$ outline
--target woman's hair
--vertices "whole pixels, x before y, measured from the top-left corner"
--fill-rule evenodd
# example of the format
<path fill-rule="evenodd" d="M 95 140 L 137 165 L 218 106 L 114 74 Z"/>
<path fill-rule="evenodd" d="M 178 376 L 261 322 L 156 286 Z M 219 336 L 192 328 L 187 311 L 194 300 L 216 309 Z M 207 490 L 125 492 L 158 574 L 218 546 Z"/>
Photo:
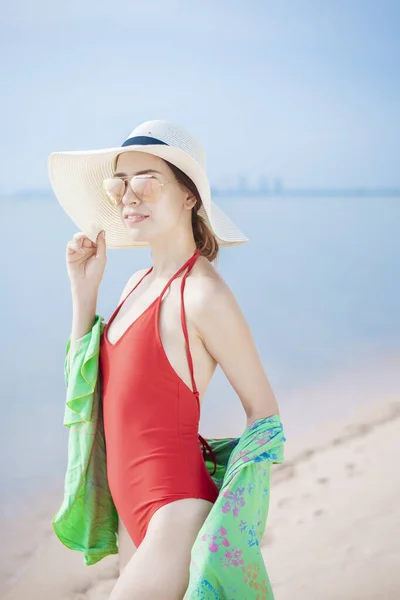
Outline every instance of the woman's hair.
<path fill-rule="evenodd" d="M 202 217 L 198 213 L 198 211 L 202 205 L 202 201 L 196 186 L 189 176 L 177 167 L 164 159 L 163 159 L 171 169 L 179 183 L 183 185 L 190 193 L 194 195 L 197 201 L 192 210 L 192 227 L 196 246 L 200 251 L 201 255 L 205 257 L 211 262 L 217 258 L 219 250 L 218 242 L 215 236 Z"/>

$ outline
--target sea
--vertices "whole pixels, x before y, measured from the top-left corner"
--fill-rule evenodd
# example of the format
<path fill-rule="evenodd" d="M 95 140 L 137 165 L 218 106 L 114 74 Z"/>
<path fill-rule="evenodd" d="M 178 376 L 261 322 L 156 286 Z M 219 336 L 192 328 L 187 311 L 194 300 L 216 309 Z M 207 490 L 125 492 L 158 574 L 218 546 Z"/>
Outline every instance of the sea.
<path fill-rule="evenodd" d="M 250 328 L 267 376 L 278 402 L 287 440 L 306 435 L 322 422 L 340 417 L 357 405 L 398 393 L 400 388 L 400 196 L 320 196 L 300 197 L 284 194 L 275 196 L 217 196 L 215 200 L 249 238 L 249 242 L 239 246 L 221 249 L 217 268 L 234 293 Z M 65 263 L 66 243 L 78 229 L 51 194 L 0 197 L 1 327 L 1 381 L 0 404 L 2 427 L 0 439 L 0 516 L 7 518 L 28 507 L 33 498 L 47 489 L 61 489 L 66 468 L 68 431 L 63 425 L 65 386 L 63 369 L 66 345 L 71 329 L 72 312 L 70 286 Z M 200 431 L 204 437 L 240 437 L 247 420 L 240 399 L 219 366 L 203 400 Z M 97 310 L 107 321 L 116 306 L 125 283 L 137 269 L 152 266 L 149 248 L 108 250 L 106 271 L 100 288 Z"/>

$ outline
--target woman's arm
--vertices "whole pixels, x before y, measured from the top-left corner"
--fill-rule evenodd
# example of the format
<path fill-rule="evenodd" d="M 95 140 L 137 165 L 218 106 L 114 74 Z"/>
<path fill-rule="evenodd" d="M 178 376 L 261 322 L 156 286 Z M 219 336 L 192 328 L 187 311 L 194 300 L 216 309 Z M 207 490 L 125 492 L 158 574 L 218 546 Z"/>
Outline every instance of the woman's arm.
<path fill-rule="evenodd" d="M 215 277 L 203 277 L 193 281 L 191 297 L 191 317 L 198 334 L 208 351 L 215 359 L 222 369 L 241 401 L 247 416 L 247 426 L 259 418 L 265 418 L 274 414 L 279 414 L 278 404 L 266 375 L 251 332 L 243 314 L 231 290 L 219 274 Z"/>
<path fill-rule="evenodd" d="M 73 308 L 72 329 L 70 339 L 70 350 L 68 354 L 68 369 L 70 364 L 69 361 L 70 357 L 75 351 L 76 346 L 83 337 L 89 333 L 93 326 L 95 319 L 98 295 L 97 291 L 90 295 L 82 296 L 72 290 L 72 302 Z"/>

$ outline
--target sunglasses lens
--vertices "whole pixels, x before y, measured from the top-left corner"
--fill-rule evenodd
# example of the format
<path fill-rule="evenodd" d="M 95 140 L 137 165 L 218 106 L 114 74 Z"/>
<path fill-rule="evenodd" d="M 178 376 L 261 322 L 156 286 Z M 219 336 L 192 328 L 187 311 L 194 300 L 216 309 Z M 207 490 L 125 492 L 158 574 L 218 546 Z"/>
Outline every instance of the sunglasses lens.
<path fill-rule="evenodd" d="M 145 177 L 135 176 L 130 181 L 130 185 L 133 192 L 140 200 L 147 202 L 155 202 L 160 195 L 161 187 L 157 179 L 152 177 Z M 120 203 L 125 192 L 125 180 L 115 177 L 114 178 L 103 179 L 103 188 L 109 200 L 113 205 L 117 205 Z"/>
<path fill-rule="evenodd" d="M 125 188 L 125 184 L 123 180 L 119 178 L 109 178 L 103 180 L 103 188 L 105 191 L 108 198 L 113 205 L 117 205 L 121 200 L 124 193 Z"/>
<path fill-rule="evenodd" d="M 132 178 L 130 183 L 133 193 L 143 201 L 148 202 L 155 202 L 158 198 L 160 194 L 161 187 L 157 179 L 153 177 L 139 177 L 139 176 Z"/>

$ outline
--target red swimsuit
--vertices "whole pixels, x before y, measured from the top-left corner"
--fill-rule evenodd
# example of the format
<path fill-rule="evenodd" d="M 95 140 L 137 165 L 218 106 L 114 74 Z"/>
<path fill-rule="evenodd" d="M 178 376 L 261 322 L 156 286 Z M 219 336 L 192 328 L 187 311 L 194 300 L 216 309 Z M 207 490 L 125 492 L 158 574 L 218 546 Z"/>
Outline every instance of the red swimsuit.
<path fill-rule="evenodd" d="M 108 328 L 122 304 L 153 268 L 149 269 L 113 313 L 103 332 L 100 348 L 100 365 L 103 387 L 104 426 L 107 462 L 107 474 L 110 490 L 118 513 L 136 546 L 142 542 L 150 519 L 159 507 L 176 500 L 186 498 L 201 498 L 214 503 L 219 492 L 204 463 L 205 447 L 212 452 L 207 443 L 198 433 L 200 413 L 199 394 L 195 384 L 184 311 L 183 294 L 186 277 L 199 255 L 198 250 L 173 276 L 162 292 L 152 303 L 128 328 L 114 345 L 107 340 Z M 187 268 L 181 282 L 181 317 L 193 387 L 193 392 L 172 367 L 163 348 L 158 327 L 160 305 L 164 294 L 173 280 Z"/>

